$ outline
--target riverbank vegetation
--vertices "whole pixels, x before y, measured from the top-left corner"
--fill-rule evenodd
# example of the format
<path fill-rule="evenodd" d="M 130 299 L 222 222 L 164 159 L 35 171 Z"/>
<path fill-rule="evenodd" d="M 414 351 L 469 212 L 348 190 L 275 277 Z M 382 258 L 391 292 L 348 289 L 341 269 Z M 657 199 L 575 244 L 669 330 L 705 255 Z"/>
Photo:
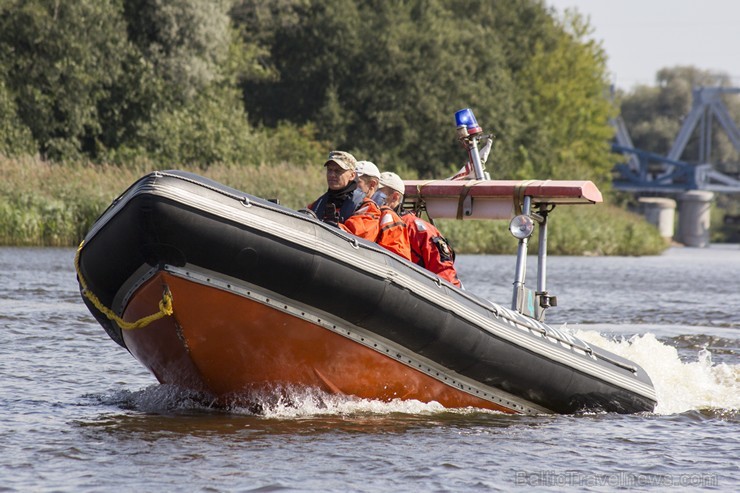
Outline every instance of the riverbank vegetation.
<path fill-rule="evenodd" d="M 77 246 L 95 220 L 111 202 L 138 178 L 156 169 L 145 163 L 127 167 L 74 163 L 55 164 L 35 159 L 0 159 L 0 175 L 4 178 L 0 183 L 0 244 L 34 246 Z M 551 217 L 551 228 L 548 245 L 550 253 L 569 255 L 648 255 L 660 253 L 666 246 L 655 229 L 638 216 L 627 213 L 612 205 L 600 204 L 593 206 L 560 207 Z M 325 191 L 324 175 L 320 166 L 302 166 L 283 163 L 275 165 L 245 166 L 214 165 L 204 171 L 191 167 L 182 169 L 198 173 L 227 185 L 261 197 L 278 198 L 282 204 L 297 209 L 305 206 Z M 464 221 L 441 220 L 436 223 L 449 238 L 459 253 L 514 253 L 517 242 L 509 233 L 506 221 Z"/>

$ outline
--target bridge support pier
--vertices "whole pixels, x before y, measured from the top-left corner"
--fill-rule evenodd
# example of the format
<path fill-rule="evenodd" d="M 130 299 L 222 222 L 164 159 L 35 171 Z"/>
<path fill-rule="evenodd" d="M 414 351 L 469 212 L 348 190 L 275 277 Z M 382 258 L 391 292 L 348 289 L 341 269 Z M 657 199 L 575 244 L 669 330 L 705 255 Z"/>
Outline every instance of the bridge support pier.
<path fill-rule="evenodd" d="M 711 203 L 714 196 L 712 192 L 697 190 L 693 190 L 684 193 L 678 196 L 678 203 L 679 213 L 677 241 L 689 247 L 705 247 L 709 246 L 710 240 L 710 219 Z"/>
<path fill-rule="evenodd" d="M 646 219 L 650 223 L 657 227 L 661 236 L 668 242 L 672 240 L 674 235 L 674 225 L 675 219 L 676 201 L 668 198 L 652 197 L 642 197 L 638 199 L 642 214 Z"/>

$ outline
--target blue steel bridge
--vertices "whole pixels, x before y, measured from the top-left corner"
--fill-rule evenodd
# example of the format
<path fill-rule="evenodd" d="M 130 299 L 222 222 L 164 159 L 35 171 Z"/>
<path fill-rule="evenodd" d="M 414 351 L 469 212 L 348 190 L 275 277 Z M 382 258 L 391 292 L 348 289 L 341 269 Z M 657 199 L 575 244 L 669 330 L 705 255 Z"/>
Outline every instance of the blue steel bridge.
<path fill-rule="evenodd" d="M 614 189 L 644 195 L 654 195 L 669 196 L 695 190 L 733 194 L 740 193 L 740 177 L 718 171 L 711 162 L 711 149 L 713 122 L 717 121 L 736 150 L 740 153 L 740 131 L 730 115 L 721 97 L 725 94 L 740 93 L 740 88 L 720 87 L 698 87 L 692 91 L 692 109 L 687 116 L 668 154 L 664 156 L 635 148 L 625 125 L 620 117 L 612 122 L 616 130 L 615 142 L 612 147 L 615 152 L 623 153 L 628 160 L 615 166 Z M 699 152 L 699 164 L 693 164 L 680 160 L 689 139 L 698 132 Z"/>

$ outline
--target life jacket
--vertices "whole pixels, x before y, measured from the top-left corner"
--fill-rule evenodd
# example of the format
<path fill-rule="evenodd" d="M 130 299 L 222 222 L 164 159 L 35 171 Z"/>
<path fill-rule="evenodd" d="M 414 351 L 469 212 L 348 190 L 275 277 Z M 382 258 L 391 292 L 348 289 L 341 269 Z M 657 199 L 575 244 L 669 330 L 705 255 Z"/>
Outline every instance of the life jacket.
<path fill-rule="evenodd" d="M 413 262 L 447 280 L 457 287 L 463 287 L 454 268 L 455 253 L 453 249 L 435 226 L 419 218 L 410 211 L 404 211 L 400 217 L 407 224 L 411 251 L 411 258 Z"/>
<path fill-rule="evenodd" d="M 356 212 L 366 195 L 361 190 L 357 188 L 355 182 L 351 182 L 345 189 L 338 191 L 328 191 L 307 207 L 317 215 L 317 217 L 322 221 L 340 224 L 344 222 Z"/>
<path fill-rule="evenodd" d="M 387 206 L 380 207 L 380 231 L 376 242 L 381 246 L 411 261 L 411 249 L 408 228 L 406 224 L 396 213 L 393 209 Z"/>
<path fill-rule="evenodd" d="M 380 210 L 376 204 L 370 198 L 365 198 L 354 213 L 342 223 L 338 223 L 341 229 L 361 238 L 374 242 L 377 240 L 380 230 Z"/>

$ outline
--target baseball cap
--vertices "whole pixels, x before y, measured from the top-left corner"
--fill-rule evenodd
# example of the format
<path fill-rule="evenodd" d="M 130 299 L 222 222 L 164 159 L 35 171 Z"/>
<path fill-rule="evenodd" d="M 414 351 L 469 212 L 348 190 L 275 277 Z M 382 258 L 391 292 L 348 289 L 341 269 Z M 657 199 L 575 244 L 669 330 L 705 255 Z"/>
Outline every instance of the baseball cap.
<path fill-rule="evenodd" d="M 345 170 L 355 170 L 356 168 L 357 162 L 354 156 L 348 152 L 342 151 L 331 151 L 329 154 L 328 159 L 324 165 L 325 167 L 330 161 L 335 163 Z"/>
<path fill-rule="evenodd" d="M 358 161 L 356 164 L 356 170 L 358 177 L 363 175 L 376 178 L 379 180 L 381 175 L 377 166 L 373 163 L 369 161 Z"/>
<path fill-rule="evenodd" d="M 384 172 L 380 174 L 380 187 L 388 187 L 402 194 L 405 194 L 405 186 L 403 180 L 396 174 L 392 172 Z"/>

